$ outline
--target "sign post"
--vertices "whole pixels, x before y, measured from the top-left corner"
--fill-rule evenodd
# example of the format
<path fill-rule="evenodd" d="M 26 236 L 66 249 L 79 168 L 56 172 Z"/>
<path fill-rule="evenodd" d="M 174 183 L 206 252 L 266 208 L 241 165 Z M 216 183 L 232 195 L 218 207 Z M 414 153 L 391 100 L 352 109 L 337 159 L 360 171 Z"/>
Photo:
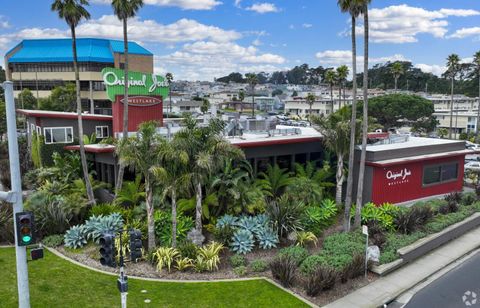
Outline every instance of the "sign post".
<path fill-rule="evenodd" d="M 368 240 L 369 236 L 368 233 L 368 226 L 364 225 L 362 227 L 362 232 L 365 236 L 366 234 L 366 242 L 365 259 L 365 278 L 367 278 L 368 264 Z"/>
<path fill-rule="evenodd" d="M 19 308 L 30 308 L 30 303 L 27 261 L 26 246 L 18 246 L 19 240 L 19 232 L 17 232 L 17 222 L 15 218 L 17 214 L 23 212 L 22 190 L 19 157 L 15 107 L 13 91 L 13 82 L 7 81 L 0 85 L 4 88 L 6 105 L 7 132 L 11 180 L 11 192 L 1 192 L 0 199 L 1 199 L 13 204 L 13 213 L 14 217 L 16 260 L 18 299 Z"/>

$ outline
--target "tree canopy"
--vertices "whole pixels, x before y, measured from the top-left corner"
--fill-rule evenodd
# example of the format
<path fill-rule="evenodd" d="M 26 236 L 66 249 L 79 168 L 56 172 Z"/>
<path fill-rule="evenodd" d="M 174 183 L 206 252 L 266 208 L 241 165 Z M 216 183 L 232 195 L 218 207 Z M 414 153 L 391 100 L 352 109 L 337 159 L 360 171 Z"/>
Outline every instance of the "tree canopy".
<path fill-rule="evenodd" d="M 369 99 L 369 115 L 376 118 L 377 122 L 387 130 L 393 127 L 398 127 L 406 125 L 411 125 L 420 128 L 424 126 L 426 131 L 431 131 L 432 119 L 436 122 L 433 118 L 434 108 L 433 103 L 426 99 L 416 95 L 396 94 L 392 94 Z M 364 104 L 360 103 L 359 104 L 356 111 L 361 112 Z"/>

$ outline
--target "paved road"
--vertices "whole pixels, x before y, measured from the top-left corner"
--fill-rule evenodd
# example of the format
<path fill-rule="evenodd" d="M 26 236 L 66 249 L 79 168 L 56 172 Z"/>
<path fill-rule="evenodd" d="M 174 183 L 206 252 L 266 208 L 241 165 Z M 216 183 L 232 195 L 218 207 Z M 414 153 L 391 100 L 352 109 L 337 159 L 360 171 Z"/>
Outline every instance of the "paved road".
<path fill-rule="evenodd" d="M 405 307 L 410 308 L 446 307 L 450 308 L 461 307 L 480 307 L 480 253 L 477 253 L 459 266 L 438 279 L 414 295 L 410 301 Z"/>

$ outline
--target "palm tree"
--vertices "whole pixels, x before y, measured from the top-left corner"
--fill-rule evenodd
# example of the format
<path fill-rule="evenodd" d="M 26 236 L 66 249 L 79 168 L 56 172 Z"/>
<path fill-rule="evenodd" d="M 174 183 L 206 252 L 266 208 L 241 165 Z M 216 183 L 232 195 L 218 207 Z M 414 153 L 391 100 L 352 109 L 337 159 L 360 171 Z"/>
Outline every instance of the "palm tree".
<path fill-rule="evenodd" d="M 306 102 L 309 106 L 309 119 L 310 127 L 312 123 L 311 124 L 312 111 L 312 107 L 316 99 L 315 95 L 313 93 L 309 93 L 306 97 Z"/>
<path fill-rule="evenodd" d="M 476 142 L 478 142 L 479 129 L 480 123 L 480 51 L 477 51 L 474 56 L 473 63 L 475 67 L 478 72 L 479 90 L 479 96 L 478 109 L 477 116 L 476 135 Z"/>
<path fill-rule="evenodd" d="M 241 114 L 243 114 L 244 106 L 243 107 L 243 102 L 245 98 L 245 93 L 243 89 L 241 91 L 240 89 L 239 96 L 239 100 L 241 103 Z"/>
<path fill-rule="evenodd" d="M 357 58 L 356 35 L 356 20 L 361 12 L 361 7 L 357 0 L 338 0 L 338 4 L 342 12 L 350 14 L 351 18 L 352 60 L 352 73 L 353 77 L 352 84 L 352 104 L 351 123 L 355 123 L 357 122 L 356 118 L 357 114 L 356 110 L 357 100 Z M 350 209 L 352 204 L 353 194 L 353 172 L 348 172 L 344 217 L 344 229 L 346 232 L 350 231 Z M 356 134 L 356 125 L 351 125 L 350 130 L 349 156 L 348 165 L 351 171 L 353 168 L 354 162 Z"/>
<path fill-rule="evenodd" d="M 177 242 L 177 197 L 180 192 L 187 188 L 190 177 L 187 166 L 189 160 L 188 153 L 178 148 L 173 140 L 160 150 L 158 158 L 159 165 L 153 167 L 152 171 L 158 181 L 162 183 L 163 192 L 164 196 L 169 196 L 171 200 L 172 226 L 172 247 L 176 248 Z"/>
<path fill-rule="evenodd" d="M 193 238 L 192 241 L 196 244 L 200 246 L 204 239 L 202 233 L 202 203 L 203 195 L 202 188 L 208 176 L 223 166 L 223 162 L 229 158 L 235 159 L 244 157 L 243 152 L 237 148 L 234 147 L 220 135 L 226 124 L 219 119 L 214 118 L 210 120 L 208 126 L 198 126 L 197 122 L 192 116 L 187 116 L 184 121 L 185 127 L 176 134 L 173 139 L 177 148 L 184 151 L 188 154 L 189 160 L 188 165 L 192 187 L 195 192 L 196 197 L 195 216 L 195 230 L 191 234 Z"/>
<path fill-rule="evenodd" d="M 361 209 L 363 205 L 363 197 L 364 179 L 366 156 L 366 152 L 368 133 L 368 80 L 369 46 L 369 23 L 368 6 L 371 2 L 371 0 L 357 0 L 359 5 L 361 5 L 361 12 L 364 18 L 364 63 L 363 86 L 363 101 L 364 99 L 363 108 L 362 133 L 362 146 L 359 169 L 359 175 L 358 179 L 356 208 L 354 228 L 360 227 L 361 221 L 360 217 L 361 215 Z"/>
<path fill-rule="evenodd" d="M 401 62 L 396 62 L 394 63 L 393 63 L 390 70 L 394 78 L 395 86 L 394 85 L 395 93 L 397 93 L 398 85 L 398 80 L 400 76 L 404 74 L 404 68 Z"/>
<path fill-rule="evenodd" d="M 117 147 L 116 152 L 120 159 L 120 163 L 125 166 L 128 166 L 143 176 L 145 182 L 146 206 L 147 216 L 148 250 L 151 251 L 155 248 L 155 224 L 154 217 L 153 194 L 153 189 L 155 181 L 155 176 L 153 173 L 152 163 L 156 161 L 160 152 L 166 147 L 167 142 L 156 133 L 157 123 L 153 121 L 141 123 L 136 137 L 130 137 L 126 139 L 122 138 Z"/>
<path fill-rule="evenodd" d="M 337 77 L 337 76 L 334 70 L 332 69 L 330 69 L 325 72 L 325 77 L 324 75 L 325 81 L 329 84 L 330 88 L 331 104 L 331 113 L 335 112 L 334 111 L 333 89 L 333 87 L 335 84 Z"/>
<path fill-rule="evenodd" d="M 337 78 L 339 85 L 339 108 L 340 110 L 342 106 L 341 101 L 342 103 L 341 96 L 341 92 L 343 88 L 343 95 L 344 105 L 345 103 L 345 83 L 347 80 L 347 79 L 349 72 L 349 68 L 345 65 L 341 65 L 343 66 L 338 67 L 336 71 Z"/>
<path fill-rule="evenodd" d="M 255 88 L 258 83 L 258 78 L 256 74 L 252 73 L 247 73 L 249 74 L 246 74 L 247 83 L 249 84 L 251 88 L 252 102 L 252 117 L 255 117 Z"/>
<path fill-rule="evenodd" d="M 128 33 L 127 22 L 128 18 L 134 17 L 138 11 L 143 5 L 143 0 L 112 0 L 112 7 L 117 18 L 122 21 L 123 25 L 124 49 L 124 75 L 125 85 L 123 105 L 124 110 L 123 117 L 123 138 L 125 141 L 128 137 L 128 93 L 129 85 L 128 87 L 129 75 L 128 42 Z M 122 186 L 123 179 L 124 173 L 124 166 L 120 165 L 117 180 L 116 187 L 116 191 L 120 190 Z"/>
<path fill-rule="evenodd" d="M 261 172 L 257 181 L 258 186 L 263 190 L 266 196 L 272 199 L 276 199 L 280 198 L 285 191 L 286 187 L 290 184 L 292 180 L 289 173 L 286 169 L 282 169 L 276 164 L 274 165 L 268 165 L 266 172 Z"/>
<path fill-rule="evenodd" d="M 89 5 L 88 0 L 55 0 L 51 6 L 51 10 L 57 12 L 59 17 L 65 20 L 68 25 L 69 25 L 72 37 L 73 64 L 75 73 L 78 123 L 79 143 L 81 160 L 84 179 L 89 203 L 94 204 L 96 203 L 93 190 L 88 171 L 88 167 L 86 159 L 85 149 L 83 139 L 83 129 L 82 110 L 80 90 L 80 80 L 78 66 L 75 29 L 82 19 L 89 19 L 91 14 L 83 7 Z"/>
<path fill-rule="evenodd" d="M 447 71 L 444 73 L 451 78 L 451 97 L 450 116 L 449 135 L 449 139 L 453 138 L 452 137 L 453 117 L 454 95 L 454 84 L 455 78 L 458 73 L 460 65 L 460 59 L 458 55 L 456 54 L 452 54 L 448 56 L 447 61 Z"/>
<path fill-rule="evenodd" d="M 326 117 L 318 117 L 314 118 L 314 123 L 319 127 L 317 128 L 324 138 L 324 142 L 327 147 L 336 154 L 337 158 L 336 185 L 336 195 L 335 199 L 338 206 L 342 205 L 342 198 L 343 184 L 345 175 L 344 164 L 344 159 L 349 150 L 350 119 L 349 109 L 344 108 Z"/>
<path fill-rule="evenodd" d="M 169 91 L 169 112 L 172 113 L 172 107 L 171 90 L 171 85 L 173 81 L 174 77 L 172 73 L 168 72 L 165 76 L 168 83 Z"/>

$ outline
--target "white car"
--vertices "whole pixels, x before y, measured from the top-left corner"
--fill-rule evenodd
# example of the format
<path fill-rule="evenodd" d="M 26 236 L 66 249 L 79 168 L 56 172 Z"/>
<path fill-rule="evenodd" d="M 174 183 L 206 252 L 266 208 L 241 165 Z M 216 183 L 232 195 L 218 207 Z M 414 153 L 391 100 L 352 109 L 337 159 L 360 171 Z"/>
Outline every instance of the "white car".
<path fill-rule="evenodd" d="M 473 143 L 468 141 L 466 141 L 466 145 L 465 143 L 467 149 L 476 150 L 480 150 L 480 145 L 478 144 Z"/>
<path fill-rule="evenodd" d="M 466 163 L 464 167 L 465 171 L 480 171 L 480 161 L 470 161 Z"/>

